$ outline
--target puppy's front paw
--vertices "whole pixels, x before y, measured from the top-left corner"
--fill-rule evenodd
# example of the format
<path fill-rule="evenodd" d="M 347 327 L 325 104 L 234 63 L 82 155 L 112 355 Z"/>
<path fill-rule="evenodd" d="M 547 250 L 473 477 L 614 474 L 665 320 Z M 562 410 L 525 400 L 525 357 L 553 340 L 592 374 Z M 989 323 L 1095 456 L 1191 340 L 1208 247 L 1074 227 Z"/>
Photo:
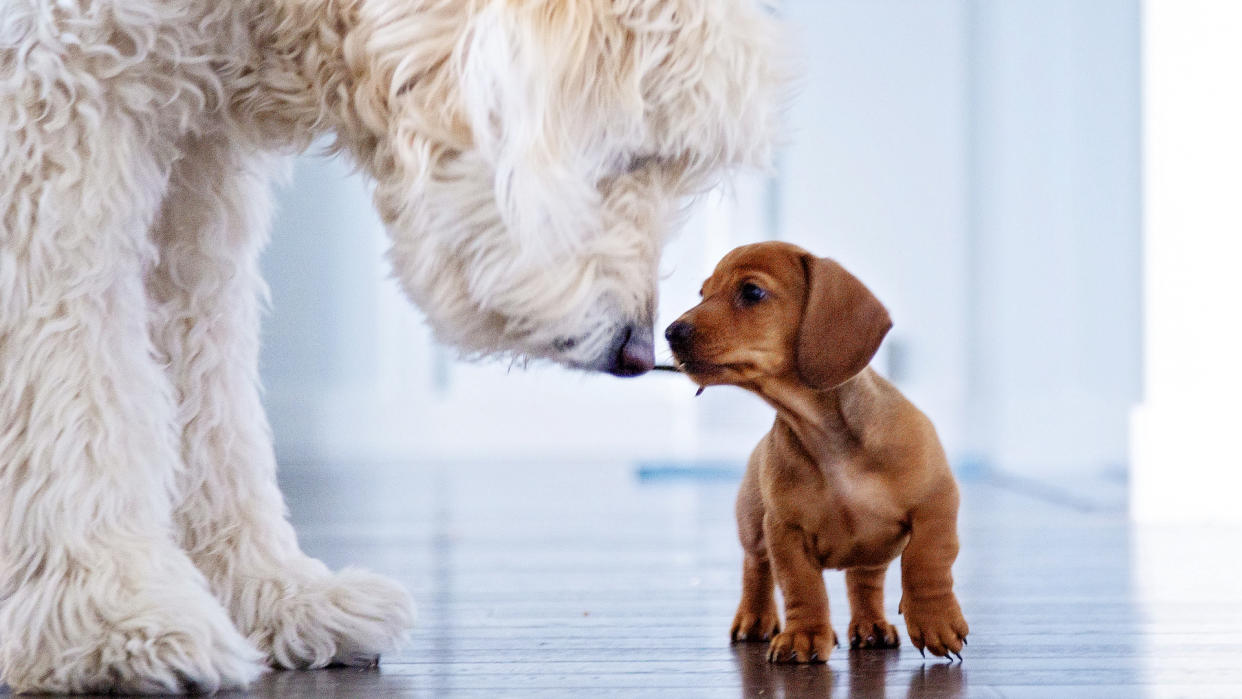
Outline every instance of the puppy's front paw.
<path fill-rule="evenodd" d="M 856 618 L 851 620 L 848 631 L 848 636 L 851 649 L 896 648 L 900 644 L 896 628 L 882 617 L 874 618 Z"/>
<path fill-rule="evenodd" d="M 949 657 L 950 653 L 955 654 L 959 660 L 962 648 L 965 644 L 969 629 L 955 596 L 949 594 L 942 597 L 930 599 L 921 599 L 903 598 L 900 609 L 906 620 L 908 633 L 913 644 L 922 652 L 925 648 L 935 656 Z"/>
<path fill-rule="evenodd" d="M 780 631 L 780 621 L 774 600 L 763 610 L 754 610 L 747 607 L 740 606 L 735 615 L 730 631 L 730 639 L 733 643 L 758 640 L 768 641 Z"/>
<path fill-rule="evenodd" d="M 827 627 L 791 628 L 776 635 L 771 641 L 768 656 L 769 662 L 791 662 L 798 663 L 827 662 L 832 649 L 837 646 L 835 631 Z"/>

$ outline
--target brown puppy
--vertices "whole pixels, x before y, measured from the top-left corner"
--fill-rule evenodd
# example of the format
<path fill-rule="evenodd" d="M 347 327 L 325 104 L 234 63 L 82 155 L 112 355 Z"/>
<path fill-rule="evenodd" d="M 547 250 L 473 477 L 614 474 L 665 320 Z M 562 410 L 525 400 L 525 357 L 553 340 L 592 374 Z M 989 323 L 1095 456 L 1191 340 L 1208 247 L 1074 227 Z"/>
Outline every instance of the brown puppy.
<path fill-rule="evenodd" d="M 952 589 L 951 566 L 958 552 L 956 523 L 959 493 L 931 421 L 887 381 L 867 366 L 892 324 L 885 308 L 861 283 L 838 264 L 790 244 L 773 242 L 740 247 L 724 257 L 701 290 L 702 302 L 669 326 L 665 334 L 683 371 L 701 386 L 731 384 L 755 392 L 777 410 L 775 424 L 752 453 L 737 501 L 739 535 L 745 552 L 742 598 L 730 632 L 734 641 L 771 638 L 769 660 L 799 662 L 826 661 L 837 640 L 831 627 L 822 569 L 844 569 L 852 615 L 849 630 L 850 647 L 897 647 L 898 636 L 883 610 L 883 581 L 889 562 L 901 555 L 903 595 L 899 607 L 914 645 L 941 657 L 960 653 L 969 630 Z M 785 599 L 785 628 L 782 632 L 774 598 L 773 572 Z"/>

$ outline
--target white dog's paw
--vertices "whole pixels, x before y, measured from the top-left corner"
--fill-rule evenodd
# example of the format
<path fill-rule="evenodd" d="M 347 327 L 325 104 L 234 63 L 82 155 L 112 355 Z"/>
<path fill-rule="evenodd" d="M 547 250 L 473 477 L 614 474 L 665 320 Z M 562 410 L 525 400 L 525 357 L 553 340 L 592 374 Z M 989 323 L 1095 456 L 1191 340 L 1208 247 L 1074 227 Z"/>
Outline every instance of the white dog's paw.
<path fill-rule="evenodd" d="M 102 571 L 70 571 L 61 584 L 29 583 L 17 589 L 0 610 L 0 678 L 16 692 L 61 693 L 159 693 L 208 692 L 244 688 L 265 671 L 260 653 L 236 630 L 217 601 L 204 588 L 192 568 L 185 579 L 168 584 L 120 579 Z"/>
<path fill-rule="evenodd" d="M 249 637 L 267 656 L 272 664 L 285 668 L 318 668 L 332 665 L 371 666 L 377 663 L 380 655 L 396 648 L 413 626 L 414 612 L 411 598 L 402 586 L 389 578 L 358 569 L 346 569 L 339 572 L 286 580 L 272 579 L 242 583 L 242 589 L 236 591 L 235 610 L 240 610 L 239 626 L 249 630 Z"/>

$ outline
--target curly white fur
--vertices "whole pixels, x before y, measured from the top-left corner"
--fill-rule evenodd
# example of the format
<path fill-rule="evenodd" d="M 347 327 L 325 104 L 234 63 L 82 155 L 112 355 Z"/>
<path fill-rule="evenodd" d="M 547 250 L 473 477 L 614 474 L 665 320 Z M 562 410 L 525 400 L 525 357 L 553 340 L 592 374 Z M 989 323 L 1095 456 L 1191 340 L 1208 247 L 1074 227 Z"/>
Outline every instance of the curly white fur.
<path fill-rule="evenodd" d="M 725 165 L 763 162 L 774 125 L 770 23 L 761 7 L 738 0 L 4 0 L 0 15 L 0 677 L 17 691 L 205 691 L 244 686 L 268 664 L 294 668 L 368 660 L 395 645 L 413 621 L 409 596 L 393 581 L 361 571 L 332 572 L 300 552 L 276 484 L 271 441 L 257 391 L 258 324 L 265 288 L 256 268 L 269 214 L 268 180 L 286 155 L 326 132 L 375 181 L 375 202 L 391 232 L 394 273 L 441 338 L 470 354 L 546 358 L 575 367 L 607 370 L 628 338 L 650 339 L 658 256 L 680 199 L 704 188 Z"/>

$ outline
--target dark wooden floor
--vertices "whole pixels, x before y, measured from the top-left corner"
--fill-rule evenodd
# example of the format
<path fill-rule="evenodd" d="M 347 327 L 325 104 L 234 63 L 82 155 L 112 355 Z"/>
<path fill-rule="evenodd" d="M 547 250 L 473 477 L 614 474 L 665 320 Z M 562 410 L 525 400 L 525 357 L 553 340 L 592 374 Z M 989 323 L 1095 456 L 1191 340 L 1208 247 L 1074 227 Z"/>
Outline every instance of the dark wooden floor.
<path fill-rule="evenodd" d="M 336 566 L 357 562 L 397 576 L 409 584 L 420 606 L 420 624 L 409 646 L 370 672 L 273 673 L 256 688 L 255 694 L 362 696 L 620 695 L 690 697 L 858 695 L 867 696 L 1242 696 L 1242 588 L 1237 531 L 1131 527 L 1119 509 L 1093 506 L 1092 500 L 985 477 L 964 483 L 963 552 L 955 569 L 960 597 L 973 630 L 962 664 L 922 658 L 904 639 L 904 625 L 895 614 L 899 576 L 890 570 L 887 606 L 903 635 L 903 647 L 894 651 L 837 651 L 825 667 L 770 666 L 762 644 L 729 646 L 726 636 L 739 593 L 739 552 L 731 513 L 736 484 L 726 471 L 713 478 L 685 478 L 656 469 L 641 477 L 632 464 L 466 464 L 372 470 L 287 470 L 286 488 L 305 548 Z M 838 633 L 848 620 L 841 572 L 827 573 Z"/>
<path fill-rule="evenodd" d="M 837 651 L 826 666 L 771 666 L 762 644 L 730 646 L 726 638 L 739 589 L 739 552 L 731 519 L 735 483 L 727 471 L 710 478 L 688 478 L 657 469 L 642 478 L 632 464 L 470 464 L 399 467 L 288 467 L 283 480 L 304 548 L 335 567 L 356 563 L 396 576 L 409 585 L 419 604 L 420 623 L 408 647 L 384 658 L 379 669 L 271 673 L 253 689 L 253 696 L 327 697 L 578 696 L 760 697 L 859 696 L 1033 697 L 1242 696 L 1242 589 L 1238 531 L 1129 527 L 1121 511 L 1077 497 L 984 477 L 964 483 L 963 551 L 955 570 L 960 598 L 973 632 L 962 664 L 922 658 L 909 644 L 896 610 L 898 574 L 890 570 L 887 607 L 903 638 L 899 651 Z M 838 634 L 849 620 L 840 572 L 827 573 Z"/>

